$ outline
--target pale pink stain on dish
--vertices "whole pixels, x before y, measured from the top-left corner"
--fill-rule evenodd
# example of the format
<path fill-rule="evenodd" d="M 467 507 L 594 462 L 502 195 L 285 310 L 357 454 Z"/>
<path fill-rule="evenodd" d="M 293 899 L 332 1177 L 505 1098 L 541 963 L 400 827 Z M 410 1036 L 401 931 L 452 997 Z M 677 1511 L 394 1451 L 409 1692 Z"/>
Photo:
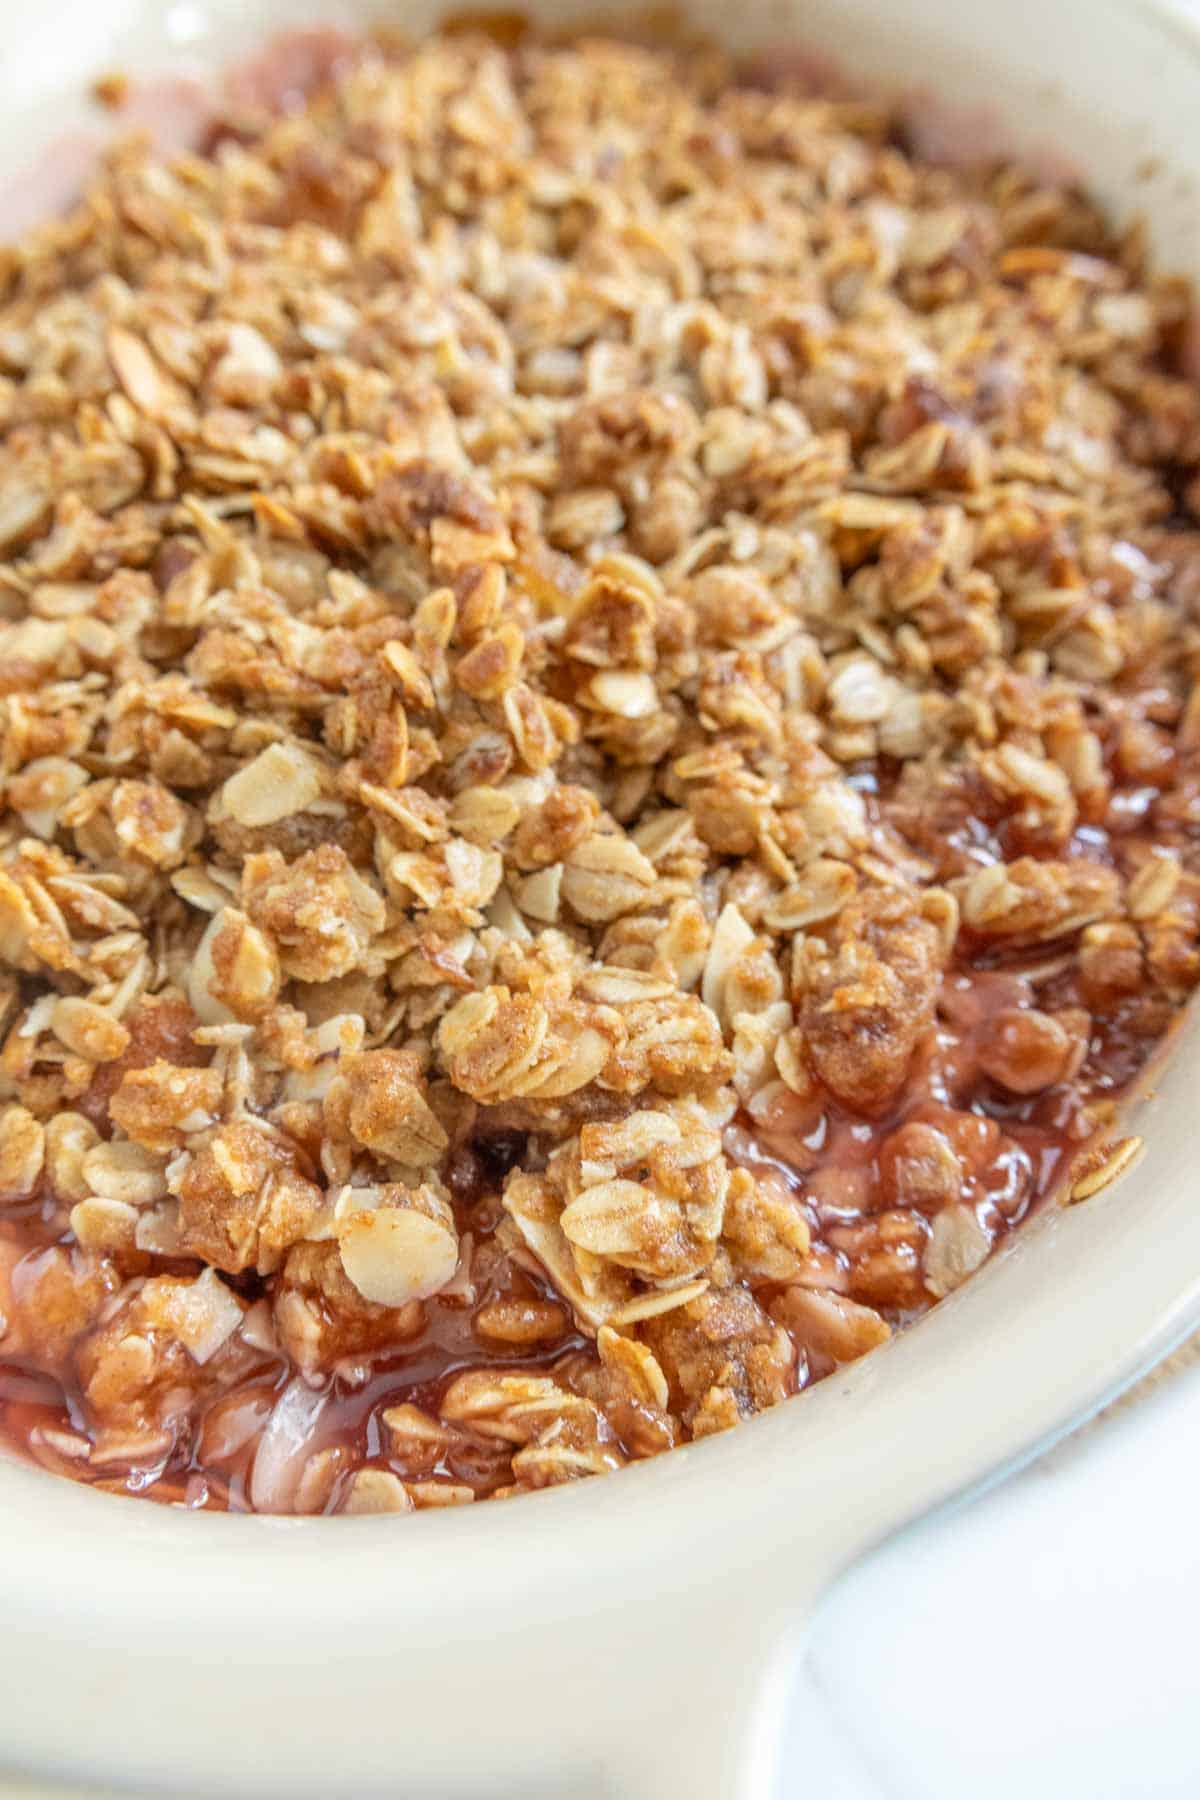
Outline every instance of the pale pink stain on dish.
<path fill-rule="evenodd" d="M 61 135 L 3 185 L 0 195 L 0 241 L 9 240 L 63 212 L 78 200 L 98 159 L 115 138 L 132 131 L 146 130 L 165 154 L 172 155 L 196 146 L 214 117 L 213 96 L 198 80 L 169 76 L 135 86 L 123 107 L 100 124 Z"/>
<path fill-rule="evenodd" d="M 990 104 L 968 105 L 948 101 L 921 86 L 897 94 L 883 86 L 851 80 L 834 56 L 789 44 L 755 54 L 745 66 L 745 79 L 754 86 L 773 91 L 783 87 L 798 89 L 814 98 L 834 100 L 869 99 L 892 107 L 898 116 L 912 154 L 919 158 L 954 170 L 999 160 L 1014 154 L 1016 146 L 999 110 Z M 1081 177 L 1077 166 L 1056 147 L 1032 145 L 1020 147 L 1021 163 L 1047 185 L 1074 185 Z"/>
<path fill-rule="evenodd" d="M 906 94 L 900 102 L 900 112 L 909 146 L 915 157 L 950 168 L 960 168 L 995 158 L 1001 152 L 1004 142 L 1003 124 L 995 108 L 987 105 L 968 106 L 946 101 L 919 87 Z"/>
<path fill-rule="evenodd" d="M 815 98 L 844 98 L 851 92 L 850 87 L 836 59 L 829 54 L 788 44 L 753 54 L 744 65 L 744 80 L 750 85 L 771 92 L 783 86 L 800 89 Z"/>
<path fill-rule="evenodd" d="M 896 103 L 910 150 L 918 158 L 950 168 L 965 168 L 1014 156 L 1017 148 L 998 108 L 985 104 L 969 106 L 947 101 L 920 87 L 902 94 Z M 1020 148 L 1021 164 L 1041 181 L 1052 186 L 1071 186 L 1080 179 L 1078 167 L 1062 151 L 1050 146 L 1027 145 Z"/>
<path fill-rule="evenodd" d="M 198 147 L 222 112 L 222 104 L 281 113 L 297 109 L 316 90 L 345 68 L 360 47 L 360 41 L 333 26 L 279 33 L 252 57 L 227 70 L 221 83 L 208 86 L 187 77 L 164 77 L 135 84 L 122 107 L 95 126 L 62 134 L 0 188 L 0 243 L 9 241 L 71 207 L 80 197 L 97 160 L 115 139 L 137 129 L 148 131 L 159 149 L 169 156 Z"/>
<path fill-rule="evenodd" d="M 193 148 L 202 141 L 203 133 L 214 117 L 213 92 L 198 80 L 182 77 L 167 77 L 134 85 L 127 102 L 114 119 L 113 133 L 139 129 L 148 131 L 158 147 L 167 154 L 175 154 Z"/>
<path fill-rule="evenodd" d="M 297 110 L 314 91 L 332 80 L 353 59 L 362 41 L 336 27 L 321 27 L 281 33 L 270 39 L 263 49 L 228 72 L 225 85 L 228 95 L 236 104 L 261 107 L 277 113 Z"/>
<path fill-rule="evenodd" d="M 99 153 L 103 150 L 105 138 L 102 132 L 81 130 L 60 136 L 52 142 L 31 162 L 5 182 L 0 193 L 0 242 L 11 240 L 66 209 L 79 195 Z"/>

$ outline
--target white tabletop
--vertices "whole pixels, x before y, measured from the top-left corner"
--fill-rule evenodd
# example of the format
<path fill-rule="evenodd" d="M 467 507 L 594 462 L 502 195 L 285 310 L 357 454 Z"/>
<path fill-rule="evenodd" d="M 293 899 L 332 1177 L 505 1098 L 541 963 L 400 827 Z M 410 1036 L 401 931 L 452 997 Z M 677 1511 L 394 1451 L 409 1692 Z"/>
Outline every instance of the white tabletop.
<path fill-rule="evenodd" d="M 1117 1800 L 1200 1796 L 1200 1369 L 1198 1365 L 1173 1378 L 1137 1404 L 1100 1422 L 968 1505 L 921 1522 L 869 1558 L 839 1583 L 822 1608 L 801 1654 L 776 1800 Z"/>

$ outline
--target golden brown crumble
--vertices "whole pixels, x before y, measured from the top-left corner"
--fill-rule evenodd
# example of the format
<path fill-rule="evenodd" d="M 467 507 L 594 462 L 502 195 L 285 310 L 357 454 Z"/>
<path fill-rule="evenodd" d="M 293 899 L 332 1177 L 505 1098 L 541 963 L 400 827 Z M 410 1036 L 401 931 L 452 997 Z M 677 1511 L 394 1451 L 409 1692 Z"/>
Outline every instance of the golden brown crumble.
<path fill-rule="evenodd" d="M 402 53 L 361 46 L 301 110 L 272 117 L 265 60 L 201 152 L 164 163 L 139 139 L 118 146 L 77 208 L 0 256 L 0 1424 L 42 1464 L 101 1486 L 196 1506 L 393 1513 L 532 1489 L 611 1469 L 738 1423 L 871 1349 L 958 1284 L 1063 1180 L 1084 1198 L 1131 1160 L 1135 1139 L 1103 1150 L 1120 1098 L 1200 978 L 1200 703 L 1196 700 L 1200 393 L 1179 371 L 1189 298 L 1077 192 L 1005 163 L 951 171 L 911 158 L 887 112 L 752 77 L 720 56 L 589 39 L 566 47 L 453 35 Z"/>

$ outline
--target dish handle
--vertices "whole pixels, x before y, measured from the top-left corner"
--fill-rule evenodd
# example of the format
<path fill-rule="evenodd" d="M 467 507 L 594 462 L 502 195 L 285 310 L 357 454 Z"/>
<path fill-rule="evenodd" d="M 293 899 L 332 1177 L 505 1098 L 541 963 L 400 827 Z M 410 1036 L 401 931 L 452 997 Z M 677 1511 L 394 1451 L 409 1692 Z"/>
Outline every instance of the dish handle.
<path fill-rule="evenodd" d="M 601 1739 L 601 1766 L 583 1790 L 589 1800 L 770 1800 L 778 1791 L 778 1765 L 796 1662 L 804 1633 L 831 1575 L 827 1569 L 814 1575 L 802 1597 L 793 1584 L 782 1606 L 761 1575 L 747 1582 L 732 1604 L 728 1589 L 719 1584 L 647 1630 L 635 1644 L 638 1622 L 626 1619 L 625 1642 L 618 1646 L 601 1630 L 596 1672 L 604 1697 Z"/>

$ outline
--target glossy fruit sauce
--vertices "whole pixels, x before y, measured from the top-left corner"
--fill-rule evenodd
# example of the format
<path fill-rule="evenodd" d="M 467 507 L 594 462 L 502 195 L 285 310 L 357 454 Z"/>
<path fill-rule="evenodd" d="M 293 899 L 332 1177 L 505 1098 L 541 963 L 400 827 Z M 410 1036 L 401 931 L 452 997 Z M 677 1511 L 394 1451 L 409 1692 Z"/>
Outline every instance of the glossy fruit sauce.
<path fill-rule="evenodd" d="M 819 1091 L 803 1103 L 790 1093 L 756 1120 L 743 1113 L 726 1130 L 731 1155 L 800 1199 L 813 1237 L 804 1285 L 844 1296 L 896 1328 L 911 1321 L 935 1303 L 923 1270 L 934 1217 L 948 1203 L 969 1209 L 990 1248 L 1055 1192 L 1090 1142 L 1110 1131 L 1121 1097 L 1143 1068 L 1178 1009 L 1158 984 L 1126 980 L 1103 992 L 1071 938 L 1003 952 L 980 947 L 944 977 L 935 1030 L 915 1057 L 901 1100 L 885 1117 L 857 1117 Z M 308 1386 L 272 1344 L 269 1320 L 271 1278 L 235 1277 L 232 1284 L 262 1314 L 261 1350 L 248 1346 L 238 1380 L 184 1417 L 174 1438 L 130 1463 L 93 1451 L 72 1354 L 38 1364 L 0 1358 L 0 1430 L 10 1446 L 43 1466 L 97 1486 L 191 1508 L 268 1509 L 284 1464 L 295 1511 L 336 1511 L 348 1475 L 364 1465 L 397 1471 L 424 1505 L 450 1503 L 495 1493 L 508 1484 L 511 1445 L 466 1433 L 431 1449 L 397 1451 L 383 1414 L 405 1404 L 436 1417 L 441 1396 L 457 1373 L 482 1367 L 551 1375 L 567 1389 L 585 1392 L 597 1358 L 531 1254 L 497 1242 L 502 1180 L 526 1156 L 526 1137 L 510 1130 L 459 1150 L 447 1174 L 464 1250 L 450 1289 L 422 1305 L 420 1330 L 385 1355 L 344 1360 L 321 1389 Z M 1115 793 L 1107 816 L 1125 828 L 1087 827 L 1077 835 L 1075 854 L 1109 865 L 1135 862 L 1146 846 L 1147 794 L 1129 789 Z M 3 1208 L 0 1241 L 20 1253 L 11 1277 L 16 1294 L 55 1241 L 52 1200 L 44 1196 Z M 1026 1094 L 1014 1091 L 1024 1078 L 1043 1080 L 1045 1045 L 1013 1028 L 1035 1008 L 1078 1028 L 1059 1079 Z M 938 873 L 945 879 L 1005 851 L 984 822 L 972 817 L 937 840 Z M 861 780 L 875 818 L 919 836 L 895 791 L 873 770 Z M 819 1345 L 798 1341 L 794 1385 L 800 1390 L 831 1372 L 838 1361 Z M 102 1121 L 114 1070 L 100 1074 L 84 1108 Z M 635 1418 L 620 1457 L 646 1453 Z M 779 1284 L 761 1282 L 755 1296 L 772 1311 Z M 199 1265 L 180 1260 L 168 1272 L 195 1273 Z M 182 1030 L 168 1053 L 183 1060 Z"/>

